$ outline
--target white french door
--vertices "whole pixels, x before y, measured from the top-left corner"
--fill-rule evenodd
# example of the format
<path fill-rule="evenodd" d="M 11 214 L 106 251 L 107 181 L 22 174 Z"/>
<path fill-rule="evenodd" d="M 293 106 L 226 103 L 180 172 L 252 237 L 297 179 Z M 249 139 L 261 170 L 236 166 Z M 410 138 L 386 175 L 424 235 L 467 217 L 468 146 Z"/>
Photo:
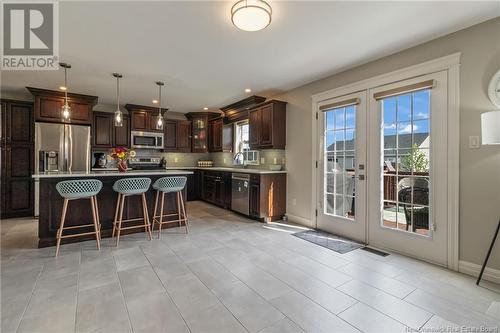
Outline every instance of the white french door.
<path fill-rule="evenodd" d="M 319 143 L 318 174 L 319 202 L 317 221 L 317 228 L 362 242 L 366 242 L 366 187 L 365 174 L 366 152 L 366 92 L 360 92 L 325 101 L 320 103 L 318 115 Z"/>
<path fill-rule="evenodd" d="M 447 72 L 444 71 L 370 89 L 368 94 L 370 99 L 369 114 L 368 181 L 369 191 L 368 216 L 370 216 L 368 228 L 369 232 L 368 240 L 371 245 L 392 250 L 446 266 L 448 258 L 447 227 L 447 162 L 447 109 Z"/>
<path fill-rule="evenodd" d="M 394 251 L 447 266 L 448 260 L 448 203 L 447 199 L 448 95 L 447 70 L 397 82 L 323 101 L 317 104 L 318 109 L 317 228 L 339 235 L 366 243 L 375 247 Z"/>

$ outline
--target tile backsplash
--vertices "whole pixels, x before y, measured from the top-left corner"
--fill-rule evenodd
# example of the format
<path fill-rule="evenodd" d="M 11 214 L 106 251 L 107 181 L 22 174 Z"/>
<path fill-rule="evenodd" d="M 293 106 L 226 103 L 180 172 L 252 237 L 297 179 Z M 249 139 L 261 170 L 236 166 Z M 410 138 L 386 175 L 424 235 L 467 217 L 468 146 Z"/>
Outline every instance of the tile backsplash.
<path fill-rule="evenodd" d="M 286 157 L 285 159 L 286 151 L 284 150 L 260 150 L 260 165 L 251 165 L 250 168 L 268 169 L 269 165 L 276 164 L 281 165 L 284 170 L 286 167 Z M 211 153 L 210 156 L 214 162 L 214 166 L 220 166 L 233 167 L 233 153 L 226 153 L 222 152 L 220 153 Z"/>
<path fill-rule="evenodd" d="M 233 153 L 220 152 L 216 153 L 162 153 L 154 150 L 142 149 L 136 149 L 137 156 L 150 157 L 148 156 L 160 157 L 164 157 L 167 161 L 168 166 L 188 167 L 197 165 L 198 160 L 213 160 L 215 166 L 233 167 Z M 268 169 L 269 165 L 276 164 L 281 165 L 284 170 L 286 167 L 286 150 L 260 150 L 260 165 L 251 165 L 250 168 Z M 109 154 L 111 150 L 102 149 L 98 150 L 94 150 L 93 152 L 101 152 Z M 108 161 L 108 167 L 112 167 L 114 163 L 112 161 Z"/>

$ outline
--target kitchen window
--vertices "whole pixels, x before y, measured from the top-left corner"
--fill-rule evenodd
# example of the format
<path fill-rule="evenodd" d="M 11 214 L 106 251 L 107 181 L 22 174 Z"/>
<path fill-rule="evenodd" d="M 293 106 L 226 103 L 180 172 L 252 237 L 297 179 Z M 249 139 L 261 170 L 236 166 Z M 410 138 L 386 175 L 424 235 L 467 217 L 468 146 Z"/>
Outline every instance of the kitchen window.
<path fill-rule="evenodd" d="M 238 165 L 247 165 L 249 164 L 254 165 L 259 164 L 259 152 L 255 150 L 250 150 L 249 139 L 249 124 L 248 119 L 240 122 L 235 123 L 235 131 L 234 150 L 235 154 L 233 160 L 233 164 Z"/>

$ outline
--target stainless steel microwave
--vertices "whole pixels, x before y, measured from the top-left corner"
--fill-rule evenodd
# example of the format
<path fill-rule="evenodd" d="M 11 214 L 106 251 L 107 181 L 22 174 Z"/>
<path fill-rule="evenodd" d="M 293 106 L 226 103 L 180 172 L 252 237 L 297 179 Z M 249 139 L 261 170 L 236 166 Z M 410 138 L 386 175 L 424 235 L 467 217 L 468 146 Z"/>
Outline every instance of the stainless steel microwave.
<path fill-rule="evenodd" d="M 131 131 L 131 148 L 141 148 L 160 149 L 164 149 L 164 134 L 162 133 L 149 132 L 135 131 Z"/>

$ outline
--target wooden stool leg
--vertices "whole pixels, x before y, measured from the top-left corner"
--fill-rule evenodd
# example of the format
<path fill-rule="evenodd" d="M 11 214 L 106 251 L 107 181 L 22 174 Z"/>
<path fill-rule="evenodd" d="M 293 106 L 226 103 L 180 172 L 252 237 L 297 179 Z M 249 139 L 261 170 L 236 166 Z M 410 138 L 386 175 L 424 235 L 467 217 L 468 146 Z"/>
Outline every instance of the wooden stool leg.
<path fill-rule="evenodd" d="M 94 204 L 96 212 L 97 223 L 98 227 L 99 239 L 102 239 L 101 234 L 101 225 L 100 221 L 98 205 L 97 201 L 97 197 L 95 195 L 94 197 Z"/>
<path fill-rule="evenodd" d="M 180 192 L 176 192 L 177 211 L 178 213 L 178 222 L 180 228 L 182 226 L 181 219 L 181 205 Z"/>
<path fill-rule="evenodd" d="M 159 196 L 159 192 L 157 189 L 156 193 L 154 209 L 152 223 L 152 231 L 154 231 L 155 221 L 157 211 Z"/>
<path fill-rule="evenodd" d="M 55 256 L 57 257 L 59 252 L 60 245 L 62 237 L 62 233 L 63 231 L 66 213 L 67 212 L 68 202 L 69 200 L 65 198 L 63 203 L 63 207 L 61 217 L 60 226 L 57 232 L 57 237 L 56 252 Z"/>
<path fill-rule="evenodd" d="M 123 211 L 124 205 L 125 195 L 121 195 L 120 205 L 120 209 L 118 225 L 117 230 L 117 237 L 116 246 L 118 246 L 119 242 L 120 235 L 121 229 L 122 220 L 123 216 Z"/>
<path fill-rule="evenodd" d="M 158 239 L 162 238 L 161 237 L 162 221 L 163 218 L 164 200 L 164 198 L 165 194 L 166 193 L 162 192 L 161 197 L 161 205 L 159 219 L 159 226 Z"/>
<path fill-rule="evenodd" d="M 116 229 L 116 225 L 118 221 L 118 216 L 120 207 L 121 199 L 121 195 L 122 194 L 118 193 L 117 203 L 116 204 L 115 215 L 113 223 L 112 238 L 114 238 Z"/>
<path fill-rule="evenodd" d="M 91 208 L 92 210 L 93 220 L 95 231 L 97 245 L 97 249 L 100 250 L 100 244 L 98 228 L 98 224 L 96 212 L 95 201 L 94 203 L 95 197 L 93 196 L 91 197 L 90 198 Z"/>
<path fill-rule="evenodd" d="M 144 193 L 143 192 L 142 197 L 143 212 L 144 216 L 145 232 L 147 232 L 149 236 L 149 239 L 152 240 L 152 235 L 150 223 L 149 219 L 149 215 L 147 207 L 147 203 L 146 198 Z"/>
<path fill-rule="evenodd" d="M 182 192 L 178 192 L 181 194 L 179 194 L 181 199 L 181 203 L 183 214 L 184 222 L 185 224 L 186 234 L 188 234 L 188 218 L 185 210 L 184 195 L 183 197 Z"/>

